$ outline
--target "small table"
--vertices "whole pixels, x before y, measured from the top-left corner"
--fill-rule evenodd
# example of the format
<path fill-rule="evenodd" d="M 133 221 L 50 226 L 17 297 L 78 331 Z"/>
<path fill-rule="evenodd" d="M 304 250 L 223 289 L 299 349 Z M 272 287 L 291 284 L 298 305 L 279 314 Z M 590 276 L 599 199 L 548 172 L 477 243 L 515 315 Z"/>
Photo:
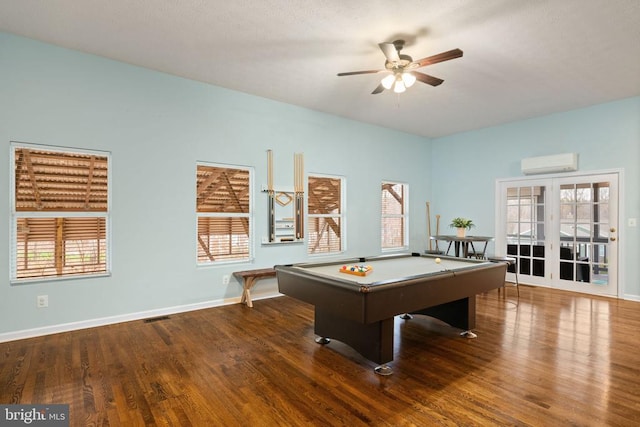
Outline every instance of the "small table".
<path fill-rule="evenodd" d="M 241 303 L 245 303 L 249 308 L 253 307 L 250 294 L 250 290 L 258 279 L 263 278 L 272 277 L 276 277 L 276 272 L 274 268 L 266 268 L 262 269 L 258 269 L 234 272 L 233 275 L 239 280 L 243 283 L 243 292 L 241 300 Z"/>
<path fill-rule="evenodd" d="M 484 259 L 488 242 L 493 240 L 493 237 L 487 236 L 469 236 L 461 237 L 454 235 L 438 235 L 429 237 L 436 242 L 436 249 L 438 241 L 444 241 L 449 242 L 446 253 L 448 254 L 453 242 L 454 245 L 454 252 L 456 257 L 460 257 L 461 247 L 462 249 L 462 257 L 467 258 L 470 253 L 475 254 L 476 257 Z M 484 245 L 481 252 L 477 252 L 473 244 L 475 242 L 479 242 L 484 243 Z M 471 247 L 472 252 L 468 251 Z"/>

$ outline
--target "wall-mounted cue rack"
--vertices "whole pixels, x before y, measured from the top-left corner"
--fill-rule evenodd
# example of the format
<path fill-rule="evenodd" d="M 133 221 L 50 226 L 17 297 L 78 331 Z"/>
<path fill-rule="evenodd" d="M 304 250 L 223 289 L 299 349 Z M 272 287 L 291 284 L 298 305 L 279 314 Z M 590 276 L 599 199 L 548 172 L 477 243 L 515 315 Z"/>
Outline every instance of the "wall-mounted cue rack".
<path fill-rule="evenodd" d="M 294 168 L 293 191 L 282 187 L 276 188 L 273 182 L 273 150 L 267 150 L 267 186 L 266 190 L 267 195 L 268 227 L 268 236 L 262 239 L 262 244 L 278 244 L 299 243 L 304 241 L 304 162 L 302 153 L 294 153 Z"/>

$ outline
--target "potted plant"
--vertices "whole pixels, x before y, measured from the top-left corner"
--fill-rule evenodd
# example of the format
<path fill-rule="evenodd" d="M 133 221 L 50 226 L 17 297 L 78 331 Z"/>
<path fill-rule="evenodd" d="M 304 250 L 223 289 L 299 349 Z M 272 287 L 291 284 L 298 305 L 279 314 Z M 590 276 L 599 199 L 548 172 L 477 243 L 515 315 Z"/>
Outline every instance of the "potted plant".
<path fill-rule="evenodd" d="M 451 220 L 450 227 L 453 228 L 457 228 L 457 237 L 465 237 L 465 233 L 468 228 L 469 230 L 476 225 L 471 221 L 473 220 L 460 217 L 457 217 Z"/>

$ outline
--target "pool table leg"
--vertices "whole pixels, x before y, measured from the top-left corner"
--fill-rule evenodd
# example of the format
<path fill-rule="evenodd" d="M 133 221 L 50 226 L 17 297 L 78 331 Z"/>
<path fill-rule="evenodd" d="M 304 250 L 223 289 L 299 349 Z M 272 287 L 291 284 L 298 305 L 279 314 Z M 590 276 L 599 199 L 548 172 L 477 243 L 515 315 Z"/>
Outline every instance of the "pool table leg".
<path fill-rule="evenodd" d="M 379 375 L 383 376 L 387 376 L 392 374 L 393 372 L 392 368 L 388 365 L 384 364 L 374 368 L 374 372 Z"/>
<path fill-rule="evenodd" d="M 469 297 L 413 312 L 413 314 L 421 314 L 433 317 L 443 321 L 456 328 L 465 330 L 461 335 L 470 338 L 476 338 L 475 334 L 471 331 L 475 326 L 476 297 L 474 295 Z"/>
<path fill-rule="evenodd" d="M 473 332 L 469 330 L 467 330 L 460 333 L 460 336 L 470 339 L 478 338 L 477 337 L 477 335 Z"/>
<path fill-rule="evenodd" d="M 315 318 L 314 333 L 320 337 L 315 340 L 320 344 L 326 344 L 332 339 L 338 340 L 348 345 L 367 359 L 381 365 L 393 361 L 394 317 L 367 324 L 335 316 L 321 308 L 315 307 Z M 380 369 L 385 372 L 391 368 Z"/>

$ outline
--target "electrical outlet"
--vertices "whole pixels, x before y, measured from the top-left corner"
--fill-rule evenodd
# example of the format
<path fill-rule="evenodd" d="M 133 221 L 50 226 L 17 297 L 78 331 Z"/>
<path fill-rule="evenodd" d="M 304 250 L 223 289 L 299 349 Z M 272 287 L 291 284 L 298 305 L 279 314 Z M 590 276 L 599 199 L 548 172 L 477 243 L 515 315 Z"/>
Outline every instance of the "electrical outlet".
<path fill-rule="evenodd" d="M 222 281 L 224 286 L 225 285 L 229 285 L 230 279 L 230 275 L 224 275 Z"/>
<path fill-rule="evenodd" d="M 37 307 L 39 308 L 43 308 L 48 307 L 48 295 L 39 295 L 41 296 L 37 296 Z"/>

